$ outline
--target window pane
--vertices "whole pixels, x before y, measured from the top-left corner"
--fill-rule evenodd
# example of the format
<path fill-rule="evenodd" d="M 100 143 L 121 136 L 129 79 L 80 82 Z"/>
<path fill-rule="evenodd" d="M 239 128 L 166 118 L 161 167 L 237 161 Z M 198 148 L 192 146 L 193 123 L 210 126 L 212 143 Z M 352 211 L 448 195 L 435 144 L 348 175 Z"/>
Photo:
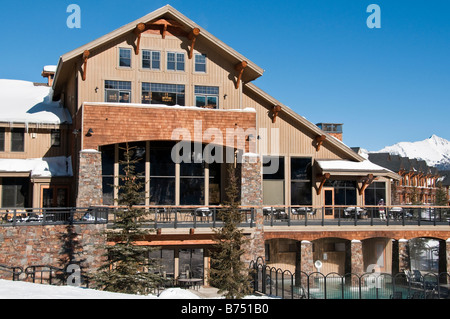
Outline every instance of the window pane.
<path fill-rule="evenodd" d="M 5 149 L 5 130 L 4 128 L 0 128 L 0 152 L 3 152 Z"/>
<path fill-rule="evenodd" d="M 196 96 L 196 106 L 199 107 L 205 107 L 206 105 L 206 97 L 204 96 Z"/>
<path fill-rule="evenodd" d="M 204 185 L 205 183 L 204 178 L 180 178 L 180 205 L 204 205 Z"/>
<path fill-rule="evenodd" d="M 263 156 L 263 178 L 266 179 L 283 179 L 284 181 L 284 157 Z"/>
<path fill-rule="evenodd" d="M 152 69 L 159 70 L 160 68 L 160 52 L 155 51 L 153 52 L 152 53 Z"/>
<path fill-rule="evenodd" d="M 175 178 L 162 178 L 150 177 L 150 205 L 175 205 Z"/>
<path fill-rule="evenodd" d="M 158 142 L 152 142 L 150 145 L 150 176 L 160 176 L 175 177 L 175 164 L 172 160 L 171 156 L 172 148 L 175 144 L 174 143 Z"/>
<path fill-rule="evenodd" d="M 26 178 L 2 178 L 2 207 L 23 208 L 28 206 L 28 200 L 29 180 Z"/>
<path fill-rule="evenodd" d="M 170 70 L 175 70 L 175 55 L 176 54 L 168 52 L 170 53 L 167 54 L 167 69 Z"/>
<path fill-rule="evenodd" d="M 103 195 L 103 204 L 106 205 L 114 205 L 114 178 L 112 177 L 103 177 L 102 181 Z"/>
<path fill-rule="evenodd" d="M 23 152 L 24 150 L 24 142 L 25 130 L 20 128 L 15 128 L 11 130 L 11 151 L 14 152 Z"/>
<path fill-rule="evenodd" d="M 51 145 L 54 146 L 60 146 L 61 144 L 61 135 L 60 130 L 51 130 Z"/>
<path fill-rule="evenodd" d="M 310 182 L 292 182 L 291 185 L 291 205 L 312 205 L 312 187 Z"/>
<path fill-rule="evenodd" d="M 216 108 L 217 106 L 217 97 L 213 97 L 209 96 L 207 99 L 207 107 L 210 108 Z"/>
<path fill-rule="evenodd" d="M 118 51 L 120 51 L 119 66 L 122 67 L 131 67 L 131 49 L 122 49 L 122 48 Z"/>
<path fill-rule="evenodd" d="M 119 98 L 119 103 L 130 103 L 130 92 L 120 92 L 119 94 L 120 100 Z"/>
<path fill-rule="evenodd" d="M 311 180 L 311 158 L 291 158 L 291 179 L 294 180 Z"/>
<path fill-rule="evenodd" d="M 263 204 L 266 205 L 284 205 L 284 180 L 264 180 L 263 183 Z"/>

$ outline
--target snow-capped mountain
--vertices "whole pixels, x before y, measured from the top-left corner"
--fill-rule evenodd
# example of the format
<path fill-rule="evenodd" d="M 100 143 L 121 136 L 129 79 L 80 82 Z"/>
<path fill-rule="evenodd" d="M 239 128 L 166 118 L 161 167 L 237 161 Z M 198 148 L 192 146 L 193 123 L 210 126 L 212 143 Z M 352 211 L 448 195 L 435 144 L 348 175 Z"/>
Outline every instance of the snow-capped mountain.
<path fill-rule="evenodd" d="M 381 150 L 372 153 L 388 153 L 398 155 L 405 157 L 421 159 L 426 161 L 429 166 L 434 166 L 440 169 L 450 169 L 450 141 L 432 134 L 431 138 L 422 141 L 412 142 L 402 142 L 386 147 Z"/>

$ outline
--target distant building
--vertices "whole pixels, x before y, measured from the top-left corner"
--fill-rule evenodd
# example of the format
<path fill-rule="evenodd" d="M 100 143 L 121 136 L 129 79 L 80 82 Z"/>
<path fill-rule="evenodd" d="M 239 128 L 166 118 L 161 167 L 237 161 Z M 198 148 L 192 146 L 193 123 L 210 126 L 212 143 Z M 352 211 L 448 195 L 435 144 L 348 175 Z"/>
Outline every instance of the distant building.
<path fill-rule="evenodd" d="M 387 153 L 369 153 L 369 160 L 374 163 L 395 172 L 402 177 L 397 181 L 393 181 L 392 190 L 392 203 L 400 205 L 419 203 L 426 204 L 434 204 L 436 199 L 437 180 L 440 176 L 437 168 L 428 166 L 424 160 L 412 159 Z"/>

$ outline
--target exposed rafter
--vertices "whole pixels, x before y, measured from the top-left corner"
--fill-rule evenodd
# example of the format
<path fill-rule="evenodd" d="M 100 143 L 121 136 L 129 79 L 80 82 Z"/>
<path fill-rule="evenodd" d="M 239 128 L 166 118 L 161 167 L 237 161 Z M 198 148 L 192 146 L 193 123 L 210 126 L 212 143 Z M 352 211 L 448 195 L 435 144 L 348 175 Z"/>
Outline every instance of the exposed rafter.
<path fill-rule="evenodd" d="M 90 51 L 86 50 L 83 53 L 82 60 L 83 58 L 83 69 L 82 80 L 84 81 L 86 80 L 87 68 L 87 62 L 90 55 Z"/>
<path fill-rule="evenodd" d="M 188 37 L 190 41 L 191 39 L 191 45 L 189 53 L 189 59 L 192 59 L 193 55 L 194 48 L 195 46 L 196 40 L 200 33 L 200 29 L 199 28 L 195 28 L 189 33 Z"/>
<path fill-rule="evenodd" d="M 316 150 L 319 151 L 321 146 L 326 139 L 326 135 L 317 135 L 315 139 L 316 143 Z"/>
<path fill-rule="evenodd" d="M 135 54 L 137 55 L 139 54 L 140 42 L 142 33 L 146 31 L 147 28 L 145 24 L 143 23 L 139 23 L 133 31 L 134 35 L 135 33 L 137 37 L 137 41 L 135 49 Z"/>
<path fill-rule="evenodd" d="M 161 27 L 161 31 L 162 37 L 164 40 L 169 27 L 178 28 L 183 28 L 183 25 L 174 20 L 166 19 L 159 19 L 155 21 L 149 24 L 151 25 L 149 26 L 153 25 Z"/>
<path fill-rule="evenodd" d="M 272 107 L 272 123 L 275 123 L 276 122 L 276 118 L 278 117 L 279 112 L 281 112 L 282 108 L 280 105 L 276 105 Z"/>
<path fill-rule="evenodd" d="M 360 189 L 359 187 L 359 195 L 362 195 L 368 186 L 370 186 L 374 180 L 375 179 L 373 174 L 370 174 L 363 178 L 362 183 L 363 183 L 361 187 Z"/>
<path fill-rule="evenodd" d="M 235 70 L 239 72 L 238 75 L 238 77 L 236 83 L 236 89 L 238 89 L 241 81 L 244 70 L 247 66 L 248 65 L 247 61 L 242 61 L 235 65 Z"/>
<path fill-rule="evenodd" d="M 317 195 L 320 195 L 322 189 L 325 183 L 329 178 L 330 180 L 330 173 L 326 173 L 320 177 L 321 181 L 319 188 L 317 190 Z"/>

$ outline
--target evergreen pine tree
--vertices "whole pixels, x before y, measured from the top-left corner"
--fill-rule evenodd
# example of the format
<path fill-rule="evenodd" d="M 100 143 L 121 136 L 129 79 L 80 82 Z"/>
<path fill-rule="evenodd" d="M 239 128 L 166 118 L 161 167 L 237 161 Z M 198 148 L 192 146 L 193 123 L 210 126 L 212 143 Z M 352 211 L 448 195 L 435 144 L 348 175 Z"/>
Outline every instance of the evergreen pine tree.
<path fill-rule="evenodd" d="M 247 240 L 239 226 L 242 221 L 242 216 L 239 210 L 240 202 L 238 201 L 239 195 L 239 191 L 236 174 L 236 170 L 233 165 L 229 165 L 228 169 L 229 181 L 229 185 L 226 190 L 228 200 L 223 210 L 218 214 L 218 218 L 223 221 L 223 227 L 215 230 L 216 234 L 216 243 L 215 248 L 211 253 L 211 262 L 210 281 L 212 285 L 219 289 L 219 293 L 223 293 L 226 299 L 239 299 L 251 292 L 249 269 L 241 259 L 241 257 L 244 253 L 243 246 Z"/>
<path fill-rule="evenodd" d="M 136 241 L 149 234 L 149 230 L 146 230 L 141 227 L 147 213 L 144 209 L 134 207 L 140 202 L 141 198 L 142 182 L 140 182 L 135 172 L 135 165 L 137 160 L 133 159 L 133 149 L 129 147 L 127 143 L 124 149 L 124 160 L 120 162 L 123 167 L 123 175 L 119 176 L 122 185 L 119 188 L 119 206 L 121 207 L 116 213 L 115 225 L 113 230 L 106 231 L 107 241 L 112 241 L 116 244 L 105 247 L 107 260 L 98 270 L 94 278 L 96 285 L 101 289 L 113 292 L 133 294 L 148 294 L 151 289 L 155 288 L 161 279 L 159 275 L 155 274 L 157 266 L 157 260 L 149 259 L 149 247 L 135 245 Z"/>
<path fill-rule="evenodd" d="M 447 206 L 448 203 L 446 193 L 444 188 L 442 184 L 442 182 L 438 182 L 437 186 L 438 186 L 436 191 L 435 204 L 437 206 Z"/>

